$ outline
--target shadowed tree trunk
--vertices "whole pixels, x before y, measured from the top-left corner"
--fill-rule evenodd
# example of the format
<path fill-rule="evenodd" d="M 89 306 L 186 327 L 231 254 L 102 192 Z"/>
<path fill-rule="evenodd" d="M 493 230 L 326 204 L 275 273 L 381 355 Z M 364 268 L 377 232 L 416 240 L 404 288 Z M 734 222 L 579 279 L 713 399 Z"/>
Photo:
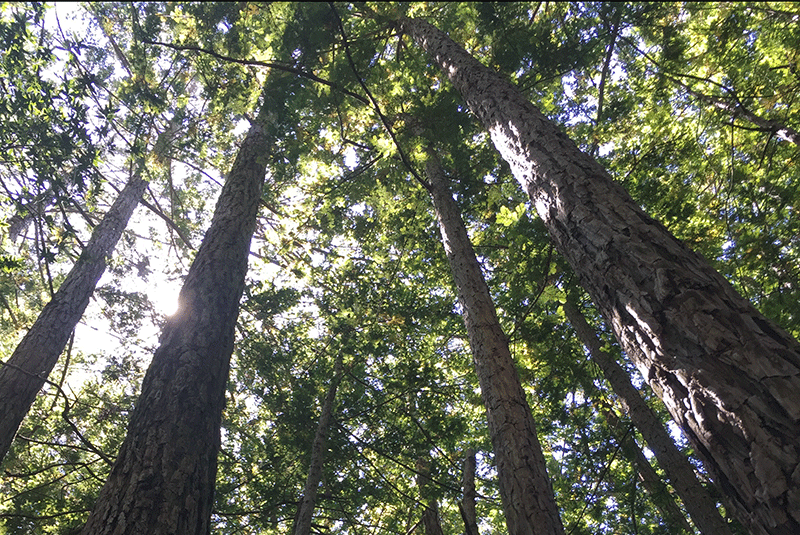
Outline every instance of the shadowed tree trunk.
<path fill-rule="evenodd" d="M 479 535 L 476 513 L 476 491 L 475 487 L 476 455 L 474 449 L 470 448 L 465 452 L 463 464 L 463 474 L 462 478 L 463 496 L 462 500 L 459 504 L 459 508 L 465 527 L 465 535 Z"/>
<path fill-rule="evenodd" d="M 0 462 L 4 458 L 21 423 L 58 360 L 70 336 L 83 314 L 112 253 L 134 210 L 142 198 L 147 182 L 141 176 L 142 162 L 137 162 L 132 176 L 102 220 L 93 231 L 90 240 L 63 282 L 16 348 L 11 357 L 4 363 L 0 363 Z"/>
<path fill-rule="evenodd" d="M 647 404 L 633 385 L 627 372 L 609 355 L 603 351 L 595 332 L 589 325 L 580 311 L 569 300 L 561 304 L 569 321 L 575 330 L 581 343 L 587 348 L 592 359 L 602 371 L 633 423 L 640 432 L 681 499 L 692 520 L 702 533 L 708 535 L 731 535 L 731 531 L 726 522 L 719 513 L 715 502 L 697 478 L 694 469 L 686 457 L 678 450 L 658 416 Z"/>
<path fill-rule="evenodd" d="M 800 533 L 800 395 L 800 344 L 776 324 L 766 319 L 699 255 L 691 251 L 643 211 L 595 160 L 583 153 L 508 81 L 477 61 L 442 32 L 422 20 L 402 19 L 397 26 L 424 49 L 450 80 L 491 135 L 493 141 L 542 218 L 560 253 L 567 259 L 627 353 L 679 423 L 738 518 L 754 535 Z"/>
<path fill-rule="evenodd" d="M 335 360 L 334 373 L 327 394 L 322 407 L 319 420 L 312 447 L 310 464 L 303 495 L 301 499 L 295 524 L 294 535 L 310 535 L 312 520 L 319 486 L 322 479 L 323 466 L 326 447 L 327 434 L 330 426 L 336 394 L 342 375 L 342 356 L 341 351 Z"/>
<path fill-rule="evenodd" d="M 453 275 L 469 339 L 482 396 L 486 407 L 489 432 L 494 452 L 503 507 L 510 535 L 563 534 L 563 528 L 529 406 L 510 352 L 506 335 L 502 331 L 490 294 L 460 215 L 450 192 L 446 178 L 434 154 L 430 151 L 426 171 L 445 250 Z"/>
<path fill-rule="evenodd" d="M 271 145 L 268 134 L 258 121 L 265 117 L 263 112 L 247 134 L 221 192 L 210 227 L 190 268 L 179 298 L 179 310 L 165 323 L 160 342 L 143 382 L 142 391 L 132 415 L 127 434 L 111 473 L 83 530 L 84 535 L 115 534 L 209 534 L 220 437 L 220 425 L 240 298 L 243 290 L 249 250 L 265 176 L 267 155 Z"/>
<path fill-rule="evenodd" d="M 416 463 L 416 467 L 417 473 L 416 478 L 417 486 L 420 492 L 420 497 L 425 507 L 422 518 L 422 523 L 424 530 L 424 535 L 443 535 L 438 508 L 438 502 L 433 496 L 430 477 L 430 463 L 423 458 L 419 458 Z"/>

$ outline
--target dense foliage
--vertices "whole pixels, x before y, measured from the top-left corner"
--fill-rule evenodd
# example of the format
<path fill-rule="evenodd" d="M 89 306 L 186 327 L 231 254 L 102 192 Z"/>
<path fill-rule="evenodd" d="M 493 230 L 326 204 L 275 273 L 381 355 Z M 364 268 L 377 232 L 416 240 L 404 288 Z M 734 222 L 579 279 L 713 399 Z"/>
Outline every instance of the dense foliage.
<path fill-rule="evenodd" d="M 218 533 L 286 533 L 291 530 L 306 476 L 320 409 L 340 359 L 342 372 L 312 530 L 319 532 L 410 534 L 430 501 L 437 501 L 444 533 L 461 533 L 462 459 L 469 447 L 478 451 L 478 522 L 481 533 L 505 532 L 481 398 L 429 198 L 420 181 L 427 145 L 434 144 L 447 169 L 527 390 L 567 533 L 682 534 L 683 527 L 664 520 L 664 503 L 678 498 L 645 492 L 629 441 L 651 456 L 597 367 L 590 361 L 559 306 L 567 297 L 583 303 L 582 309 L 667 425 L 667 415 L 622 355 L 484 133 L 434 67 L 391 23 L 401 14 L 429 19 L 483 62 L 513 79 L 537 106 L 605 165 L 648 212 L 703 255 L 766 315 L 800 336 L 800 242 L 798 144 L 780 133 L 800 124 L 800 6 L 794 3 L 514 3 L 305 4 L 271 3 L 93 3 L 65 16 L 62 7 L 9 3 L 0 7 L 0 180 L 3 227 L 0 245 L 0 349 L 7 356 L 81 250 L 87 236 L 129 175 L 133 158 L 147 157 L 150 186 L 74 339 L 20 431 L 0 473 L 0 533 L 71 533 L 83 523 L 115 456 L 159 331 L 209 219 L 222 180 L 254 110 L 262 109 L 286 134 L 271 155 L 240 318 L 224 423 L 214 522 Z M 677 431 L 672 432 L 681 449 L 692 453 Z M 268 77 L 273 93 L 260 94 Z"/>

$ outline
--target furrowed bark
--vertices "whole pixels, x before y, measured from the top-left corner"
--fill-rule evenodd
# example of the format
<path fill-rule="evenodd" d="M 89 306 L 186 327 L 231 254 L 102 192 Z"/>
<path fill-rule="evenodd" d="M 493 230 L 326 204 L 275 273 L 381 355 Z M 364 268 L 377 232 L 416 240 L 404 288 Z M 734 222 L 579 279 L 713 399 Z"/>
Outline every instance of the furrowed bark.
<path fill-rule="evenodd" d="M 403 19 L 398 24 L 441 68 L 491 135 L 493 141 L 542 218 L 560 253 L 567 259 L 627 353 L 687 435 L 738 518 L 754 535 L 800 533 L 800 395 L 800 344 L 776 324 L 766 319 L 699 255 L 690 250 L 644 212 L 595 160 L 583 153 L 506 79 L 484 66 L 436 28 L 421 20 Z"/>
<path fill-rule="evenodd" d="M 568 319 L 582 344 L 586 347 L 593 361 L 599 366 L 614 392 L 618 395 L 623 407 L 633 423 L 641 433 L 673 487 L 682 500 L 687 511 L 701 533 L 709 535 L 731 535 L 731 531 L 727 523 L 719 513 L 715 502 L 697 478 L 695 471 L 688 459 L 678 450 L 658 416 L 647 404 L 633 385 L 627 372 L 609 355 L 603 351 L 595 332 L 589 325 L 581 312 L 571 302 L 566 301 L 562 305 Z"/>
<path fill-rule="evenodd" d="M 447 257 L 449 261 L 461 306 L 483 399 L 486 407 L 489 432 L 494 451 L 502 503 L 510 535 L 560 534 L 564 532 L 530 409 L 509 349 L 508 340 L 501 327 L 490 294 L 462 220 L 451 194 L 446 179 L 435 156 L 431 155 L 428 160 L 426 171 Z"/>
<path fill-rule="evenodd" d="M 247 134 L 220 195 L 211 224 L 187 276 L 179 298 L 179 310 L 165 323 L 160 341 L 142 385 L 142 391 L 130 422 L 127 435 L 111 473 L 83 530 L 83 535 L 114 534 L 209 534 L 220 437 L 221 417 L 240 297 L 243 290 L 249 250 L 265 176 L 269 139 L 262 126 L 254 123 Z"/>
<path fill-rule="evenodd" d="M 112 253 L 134 210 L 142 197 L 148 182 L 141 177 L 141 170 L 137 169 L 102 220 L 93 231 L 90 240 L 65 279 L 16 348 L 11 357 L 4 363 L 0 363 L 0 461 L 4 458 L 20 425 L 57 362 L 67 343 L 70 336 L 83 314 Z"/>

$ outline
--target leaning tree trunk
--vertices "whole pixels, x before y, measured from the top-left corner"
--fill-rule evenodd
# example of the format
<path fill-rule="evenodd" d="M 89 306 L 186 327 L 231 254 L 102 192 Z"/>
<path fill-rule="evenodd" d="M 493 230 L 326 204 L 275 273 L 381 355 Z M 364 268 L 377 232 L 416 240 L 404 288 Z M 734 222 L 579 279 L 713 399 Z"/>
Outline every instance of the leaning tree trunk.
<path fill-rule="evenodd" d="M 191 266 L 180 294 L 178 311 L 169 318 L 162 331 L 160 344 L 149 367 L 119 455 L 82 533 L 86 535 L 112 534 L 116 535 L 148 533 L 154 535 L 209 533 L 220 438 L 221 418 L 240 298 L 243 290 L 250 245 L 265 176 L 269 137 L 259 124 L 253 123 L 241 147 L 220 195 L 210 227 Z"/>
<path fill-rule="evenodd" d="M 510 535 L 560 534 L 564 532 L 530 409 L 509 349 L 508 340 L 501 327 L 489 291 L 460 215 L 451 194 L 444 174 L 435 156 L 431 154 L 426 169 L 440 230 L 461 305 L 483 399 L 486 407 L 489 432 L 494 451 L 502 503 Z"/>
<path fill-rule="evenodd" d="M 481 64 L 439 30 L 422 20 L 404 19 L 397 24 L 435 60 L 489 132 L 495 145 L 532 201 L 561 254 L 567 259 L 626 351 L 687 435 L 737 516 L 754 535 L 800 533 L 800 369 L 800 345 L 788 333 L 764 317 L 703 259 L 670 234 L 662 225 L 650 218 L 595 160 L 585 154 L 504 78 Z"/>
<path fill-rule="evenodd" d="M 63 282 L 39 315 L 33 325 L 18 345 L 10 358 L 4 363 L 0 363 L 0 461 L 4 458 L 21 423 L 58 360 L 70 336 L 82 315 L 114 249 L 134 210 L 141 199 L 148 182 L 141 177 L 141 163 L 136 162 L 136 167 L 130 179 L 102 220 L 93 231 L 90 240 Z"/>
<path fill-rule="evenodd" d="M 333 417 L 333 410 L 336 394 L 342 375 L 343 356 L 340 352 L 335 361 L 333 376 L 325 399 L 322 406 L 316 432 L 312 445 L 311 458 L 303 495 L 300 501 L 293 535 L 310 535 L 314 510 L 319 486 L 322 479 L 323 467 L 327 436 L 331 421 Z M 349 335 L 343 334 L 343 341 Z"/>
<path fill-rule="evenodd" d="M 727 523 L 719 513 L 716 503 L 699 481 L 689 460 L 678 450 L 659 417 L 645 401 L 633 385 L 627 372 L 609 355 L 603 351 L 596 334 L 577 307 L 568 300 L 562 304 L 564 312 L 582 344 L 586 347 L 592 359 L 602 371 L 611 388 L 621 401 L 632 422 L 641 433 L 674 488 L 682 500 L 687 511 L 700 532 L 706 535 L 731 535 L 731 531 Z"/>

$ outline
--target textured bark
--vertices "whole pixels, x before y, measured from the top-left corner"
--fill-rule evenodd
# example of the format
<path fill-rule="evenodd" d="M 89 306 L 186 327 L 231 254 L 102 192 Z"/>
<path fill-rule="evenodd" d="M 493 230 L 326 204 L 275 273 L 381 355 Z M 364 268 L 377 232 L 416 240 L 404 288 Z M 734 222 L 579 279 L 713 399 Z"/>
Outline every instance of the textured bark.
<path fill-rule="evenodd" d="M 475 484 L 476 462 L 476 455 L 474 449 L 470 448 L 465 453 L 463 465 L 462 485 L 463 489 L 463 498 L 459 505 L 462 518 L 464 522 L 466 535 L 479 535 L 476 513 L 476 493 Z"/>
<path fill-rule="evenodd" d="M 265 159 L 269 148 L 268 137 L 259 125 L 253 124 L 243 143 L 220 195 L 211 224 L 187 276 L 179 298 L 179 310 L 165 323 L 160 341 L 142 385 L 142 391 L 130 422 L 127 435 L 111 473 L 83 530 L 84 535 L 111 534 L 144 534 L 153 535 L 209 533 L 220 436 L 220 425 L 239 302 L 243 290 L 249 250 L 265 175 Z"/>
<path fill-rule="evenodd" d="M 310 535 L 312 521 L 319 485 L 322 479 L 322 472 L 326 447 L 327 435 L 332 417 L 336 393 L 341 380 L 342 368 L 342 354 L 337 356 L 334 368 L 334 374 L 321 410 L 320 416 L 312 447 L 310 464 L 303 495 L 299 506 L 295 524 L 294 535 Z"/>
<path fill-rule="evenodd" d="M 398 25 L 432 57 L 489 132 L 493 142 L 536 207 L 560 253 L 567 259 L 621 344 L 687 435 L 738 518 L 754 535 L 800 533 L 800 395 L 800 345 L 789 334 L 762 315 L 698 254 L 694 253 L 646 214 L 594 159 L 586 155 L 504 78 L 477 61 L 439 30 L 422 20 L 402 19 Z"/>
<path fill-rule="evenodd" d="M 427 175 L 446 254 L 449 261 L 461 306 L 483 399 L 486 407 L 489 432 L 494 451 L 502 503 L 510 535 L 563 534 L 563 528 L 529 406 L 513 361 L 506 336 L 502 330 L 490 294 L 460 215 L 451 195 L 446 179 L 435 157 L 430 156 L 427 166 Z"/>
<path fill-rule="evenodd" d="M 630 376 L 611 356 L 604 352 L 594 330 L 590 327 L 583 315 L 570 301 L 563 303 L 563 308 L 569 321 L 575 330 L 581 343 L 587 348 L 592 359 L 600 368 L 634 424 L 639 430 L 667 476 L 673 487 L 682 500 L 687 511 L 701 533 L 709 535 L 731 535 L 731 531 L 727 523 L 719 513 L 716 503 L 697 478 L 694 469 L 688 460 L 677 448 L 658 416 L 645 401 L 630 381 Z"/>
<path fill-rule="evenodd" d="M 0 363 L 0 461 L 4 458 L 21 423 L 58 360 L 70 336 L 81 317 L 115 247 L 134 210 L 141 199 L 147 184 L 138 170 L 130 179 L 102 220 L 93 231 L 90 240 L 65 279 L 16 348 L 11 357 L 4 363 Z"/>

